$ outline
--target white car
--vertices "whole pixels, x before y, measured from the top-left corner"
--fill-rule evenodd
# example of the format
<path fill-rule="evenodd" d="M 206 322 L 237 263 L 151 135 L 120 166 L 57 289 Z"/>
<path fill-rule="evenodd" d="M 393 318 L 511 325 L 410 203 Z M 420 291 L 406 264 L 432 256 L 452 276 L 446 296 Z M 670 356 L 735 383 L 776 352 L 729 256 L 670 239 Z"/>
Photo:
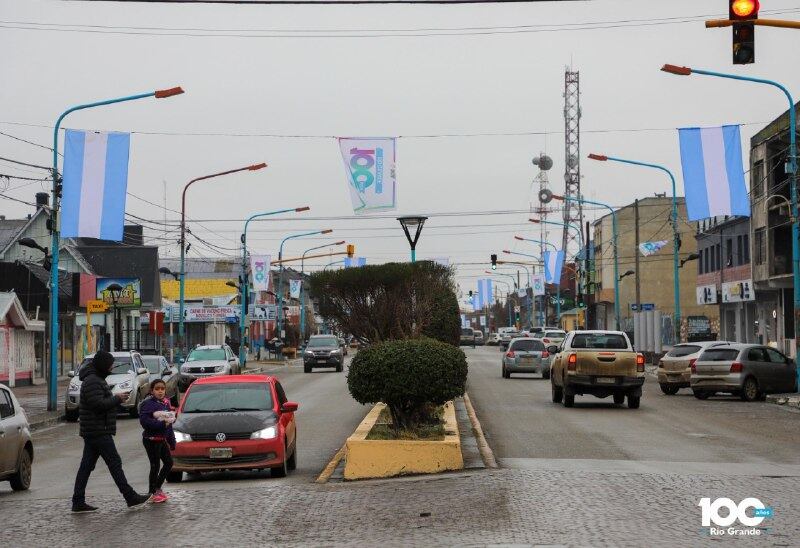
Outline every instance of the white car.
<path fill-rule="evenodd" d="M 5 385 L 0 385 L 0 481 L 9 481 L 14 491 L 28 490 L 31 482 L 32 466 L 34 452 L 29 425 L 26 415 L 13 393 Z"/>
<path fill-rule="evenodd" d="M 228 345 L 207 345 L 198 346 L 191 350 L 185 360 L 181 365 L 178 386 L 181 393 L 185 392 L 195 379 L 213 376 L 232 375 L 241 374 L 241 369 L 239 360 Z"/>
<path fill-rule="evenodd" d="M 134 351 L 111 352 L 114 358 L 111 374 L 105 379 L 114 394 L 129 392 L 129 398 L 120 404 L 121 409 L 127 412 L 133 417 L 137 417 L 139 405 L 149 393 L 150 374 L 140 354 Z M 94 353 L 86 356 L 77 371 L 69 371 L 68 376 L 72 378 L 67 388 L 67 394 L 65 400 L 65 417 L 67 421 L 76 421 L 79 415 L 80 393 L 81 384 L 80 375 L 82 368 L 91 363 Z"/>

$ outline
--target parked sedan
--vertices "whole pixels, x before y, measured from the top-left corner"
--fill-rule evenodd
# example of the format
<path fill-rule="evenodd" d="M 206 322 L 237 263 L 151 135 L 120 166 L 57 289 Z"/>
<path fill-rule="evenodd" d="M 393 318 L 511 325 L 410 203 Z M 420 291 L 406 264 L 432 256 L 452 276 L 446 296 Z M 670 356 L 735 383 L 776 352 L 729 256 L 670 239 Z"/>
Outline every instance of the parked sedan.
<path fill-rule="evenodd" d="M 559 346 L 566 336 L 566 332 L 562 330 L 546 330 L 538 334 L 537 338 L 540 338 L 546 347 L 551 346 Z"/>
<path fill-rule="evenodd" d="M 310 373 L 314 367 L 335 367 L 337 372 L 343 371 L 343 364 L 344 358 L 342 348 L 340 347 L 338 338 L 332 335 L 314 335 L 309 338 L 308 343 L 303 354 L 304 368 L 304 373 Z"/>
<path fill-rule="evenodd" d="M 484 336 L 482 331 L 476 329 L 475 331 L 474 329 L 474 335 L 475 345 L 478 346 L 484 346 L 485 342 L 484 340 Z"/>
<path fill-rule="evenodd" d="M 498 346 L 500 341 L 500 337 L 497 333 L 493 332 L 488 336 L 485 344 L 489 346 Z"/>
<path fill-rule="evenodd" d="M 673 395 L 677 393 L 680 388 L 688 388 L 690 384 L 692 366 L 706 349 L 713 347 L 726 346 L 732 343 L 725 341 L 706 341 L 698 342 L 677 344 L 661 358 L 658 365 L 657 376 L 660 387 L 664 394 Z"/>
<path fill-rule="evenodd" d="M 120 410 L 128 413 L 133 417 L 137 417 L 139 405 L 149 393 L 150 374 L 144 363 L 140 354 L 134 351 L 111 352 L 114 357 L 114 362 L 110 374 L 106 379 L 114 394 L 129 392 L 129 398 L 120 404 Z M 77 421 L 79 412 L 81 382 L 80 377 L 80 372 L 82 368 L 91 363 L 94 353 L 86 356 L 77 371 L 69 371 L 68 375 L 71 379 L 67 389 L 67 394 L 65 400 L 65 417 L 67 421 Z"/>
<path fill-rule="evenodd" d="M 190 352 L 185 361 L 181 366 L 178 384 L 180 392 L 185 392 L 192 383 L 197 379 L 216 376 L 237 375 L 241 373 L 239 359 L 228 345 L 208 345 L 196 347 Z"/>
<path fill-rule="evenodd" d="M 178 368 L 170 365 L 165 357 L 158 355 L 147 355 L 141 357 L 150 374 L 149 382 L 151 383 L 159 378 L 164 381 L 166 385 L 166 397 L 170 399 L 173 405 L 177 407 L 179 403 L 178 398 L 178 385 L 179 373 Z"/>
<path fill-rule="evenodd" d="M 236 375 L 200 379 L 191 385 L 178 410 L 178 417 L 173 426 L 177 444 L 172 454 L 174 465 L 166 480 L 180 483 L 184 472 L 197 473 L 214 471 L 244 469 L 269 469 L 274 477 L 284 477 L 289 470 L 295 470 L 297 461 L 296 430 L 294 413 L 298 410 L 298 403 L 288 401 L 277 378 L 263 375 Z"/>
<path fill-rule="evenodd" d="M 25 413 L 15 396 L 9 388 L 0 383 L 0 481 L 9 481 L 13 491 L 27 490 L 30 486 L 32 474 L 32 465 L 34 453 L 28 421 Z"/>
<path fill-rule="evenodd" d="M 549 379 L 550 375 L 550 354 L 545 348 L 544 344 L 539 340 L 530 338 L 516 338 L 511 340 L 508 350 L 503 356 L 502 365 L 502 374 L 503 378 L 510 378 L 512 373 L 532 373 L 541 374 L 544 379 Z"/>
<path fill-rule="evenodd" d="M 690 382 L 693 393 L 699 399 L 705 399 L 721 392 L 740 396 L 744 401 L 755 401 L 761 399 L 766 393 L 797 392 L 797 376 L 795 362 L 773 348 L 750 344 L 732 344 L 727 346 L 711 348 L 704 351 L 693 365 Z"/>

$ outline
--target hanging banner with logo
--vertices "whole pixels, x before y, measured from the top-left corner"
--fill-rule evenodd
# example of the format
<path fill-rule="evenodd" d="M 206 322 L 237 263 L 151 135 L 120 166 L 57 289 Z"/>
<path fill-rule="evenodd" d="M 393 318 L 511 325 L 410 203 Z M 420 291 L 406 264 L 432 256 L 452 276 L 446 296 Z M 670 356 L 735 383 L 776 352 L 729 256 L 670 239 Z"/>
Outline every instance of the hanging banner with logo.
<path fill-rule="evenodd" d="M 519 298 L 523 298 L 527 296 L 527 289 L 525 288 L 519 288 L 517 291 L 518 296 Z"/>
<path fill-rule="evenodd" d="M 299 299 L 300 297 L 301 288 L 302 284 L 302 280 L 290 280 L 290 297 L 292 298 Z"/>
<path fill-rule="evenodd" d="M 486 327 L 486 316 L 480 316 L 480 324 L 482 327 Z"/>
<path fill-rule="evenodd" d="M 666 241 L 655 241 L 653 242 L 644 242 L 639 244 L 639 249 L 642 255 L 646 257 L 650 256 L 656 253 L 666 246 L 668 242 Z"/>
<path fill-rule="evenodd" d="M 269 255 L 251 255 L 250 259 L 251 265 L 252 289 L 255 291 L 269 291 L 269 279 L 271 256 Z"/>
<path fill-rule="evenodd" d="M 356 214 L 362 214 L 377 210 L 396 210 L 395 138 L 339 138 L 339 145 L 345 166 L 353 209 Z"/>
<path fill-rule="evenodd" d="M 540 296 L 545 294 L 545 280 L 544 275 L 540 274 L 534 274 L 531 278 L 532 290 L 534 296 Z"/>
<path fill-rule="evenodd" d="M 142 306 L 141 297 L 141 281 L 137 278 L 96 278 L 96 298 L 110 306 L 114 305 L 115 296 L 109 288 L 110 286 L 117 285 L 122 288 L 115 300 L 117 308 L 139 308 Z"/>

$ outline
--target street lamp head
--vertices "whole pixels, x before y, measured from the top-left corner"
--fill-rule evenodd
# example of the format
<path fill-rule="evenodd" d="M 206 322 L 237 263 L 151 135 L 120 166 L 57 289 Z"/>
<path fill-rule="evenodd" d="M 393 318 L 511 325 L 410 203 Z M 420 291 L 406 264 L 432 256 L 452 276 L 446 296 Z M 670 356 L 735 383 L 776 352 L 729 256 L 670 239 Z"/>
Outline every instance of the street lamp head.
<path fill-rule="evenodd" d="M 692 74 L 692 69 L 688 67 L 676 66 L 678 65 L 665 64 L 661 69 L 662 71 L 673 74 L 678 75 L 684 75 L 684 76 Z"/>
<path fill-rule="evenodd" d="M 227 281 L 225 285 L 233 288 L 239 289 L 239 287 L 235 282 L 231 281 Z"/>
<path fill-rule="evenodd" d="M 334 245 L 342 245 L 346 243 L 346 241 L 344 240 L 340 241 L 338 241 L 333 244 Z"/>
<path fill-rule="evenodd" d="M 47 255 L 47 249 L 40 246 L 34 239 L 27 237 L 23 237 L 16 241 L 21 246 L 39 250 Z"/>
<path fill-rule="evenodd" d="M 171 88 L 162 90 L 156 90 L 154 96 L 158 99 L 163 98 L 167 98 L 185 93 L 181 86 Z"/>
<path fill-rule="evenodd" d="M 321 234 L 328 234 L 333 232 L 333 230 L 331 229 L 326 229 L 321 231 Z"/>
<path fill-rule="evenodd" d="M 526 240 L 523 237 L 516 235 L 513 237 L 517 240 L 522 241 Z"/>
<path fill-rule="evenodd" d="M 397 219 L 403 227 L 407 228 L 411 227 L 415 227 L 419 225 L 423 225 L 428 218 L 424 216 L 404 216 L 402 217 L 398 217 Z"/>
<path fill-rule="evenodd" d="M 588 156 L 589 159 L 600 161 L 607 161 L 608 157 L 604 155 L 595 154 L 591 152 Z"/>
<path fill-rule="evenodd" d="M 529 222 L 535 223 L 540 225 L 541 221 L 537 219 L 529 218 Z"/>
<path fill-rule="evenodd" d="M 505 254 L 511 254 L 511 251 L 509 250 L 503 250 L 501 251 Z"/>
<path fill-rule="evenodd" d="M 304 207 L 299 207 L 294 210 L 297 212 L 302 212 L 309 211 L 311 207 L 307 206 L 302 206 Z"/>
<path fill-rule="evenodd" d="M 246 169 L 252 171 L 259 170 L 267 167 L 267 163 L 258 163 L 260 164 L 255 164 L 247 167 Z"/>

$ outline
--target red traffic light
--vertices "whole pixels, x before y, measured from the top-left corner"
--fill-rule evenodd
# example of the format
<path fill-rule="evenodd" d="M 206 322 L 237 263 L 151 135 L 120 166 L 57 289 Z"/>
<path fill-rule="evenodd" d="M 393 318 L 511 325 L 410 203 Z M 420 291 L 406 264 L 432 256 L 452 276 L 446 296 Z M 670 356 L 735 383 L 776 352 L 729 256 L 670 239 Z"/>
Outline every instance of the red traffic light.
<path fill-rule="evenodd" d="M 729 0 L 729 15 L 731 20 L 748 20 L 757 19 L 760 6 L 759 0 Z"/>

